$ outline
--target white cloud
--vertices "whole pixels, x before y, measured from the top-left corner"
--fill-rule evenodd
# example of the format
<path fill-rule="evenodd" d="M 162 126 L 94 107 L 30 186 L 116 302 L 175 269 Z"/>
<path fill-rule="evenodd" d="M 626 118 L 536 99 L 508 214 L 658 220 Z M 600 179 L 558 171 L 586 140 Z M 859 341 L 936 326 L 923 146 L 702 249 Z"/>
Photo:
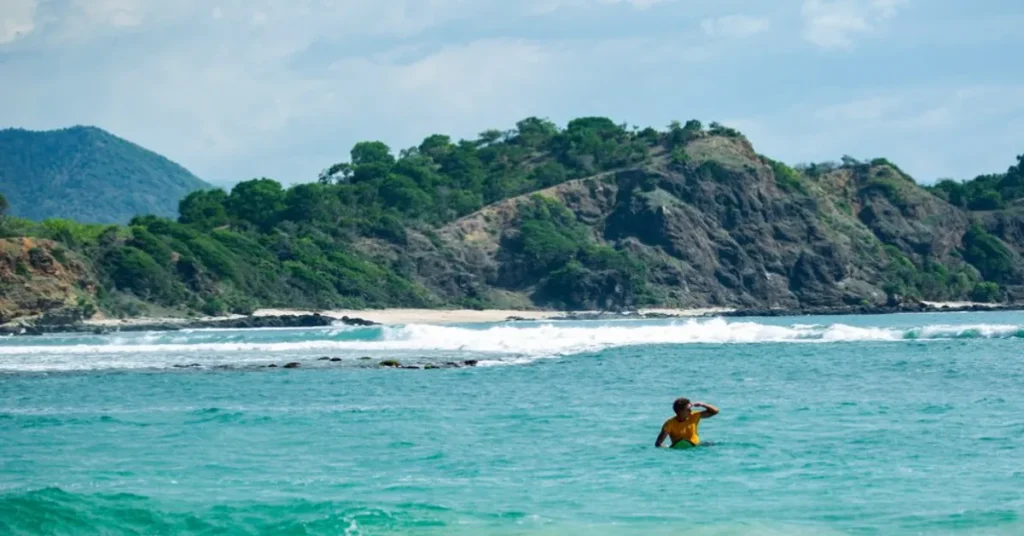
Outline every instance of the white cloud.
<path fill-rule="evenodd" d="M 660 3 L 674 1 L 672 0 L 528 0 L 526 12 L 536 15 L 540 15 L 550 13 L 561 9 L 570 8 L 579 8 L 595 6 L 602 6 L 622 4 L 628 5 L 638 10 L 644 10 Z"/>
<path fill-rule="evenodd" d="M 815 118 L 825 121 L 866 121 L 882 119 L 900 107 L 902 103 L 901 99 L 891 96 L 879 96 L 855 100 L 826 106 L 815 111 Z"/>
<path fill-rule="evenodd" d="M 73 7 L 84 17 L 86 26 L 105 25 L 117 28 L 137 26 L 143 22 L 143 0 L 74 0 Z"/>
<path fill-rule="evenodd" d="M 0 45 L 13 42 L 33 32 L 35 28 L 35 16 L 37 5 L 37 0 L 4 0 L 0 5 Z"/>
<path fill-rule="evenodd" d="M 744 37 L 757 34 L 765 31 L 769 29 L 771 25 L 770 19 L 765 18 L 760 18 L 739 14 L 735 14 L 714 18 L 704 19 L 701 23 L 701 27 L 705 34 L 712 37 Z"/>
<path fill-rule="evenodd" d="M 490 2 L 475 3 L 470 0 L 377 0 L 373 1 L 339 0 L 295 0 L 288 2 L 273 0 L 220 0 L 214 4 L 205 0 L 64 0 L 68 2 L 29 0 L 0 0 L 0 44 L 9 33 L 13 41 L 15 32 L 25 33 L 33 29 L 47 38 L 38 45 L 60 46 L 72 43 L 79 45 L 94 39 L 108 37 L 123 29 L 142 27 L 149 31 L 180 25 L 180 35 L 192 39 L 203 29 L 196 25 L 204 20 L 231 22 L 236 25 L 216 37 L 230 39 L 247 30 L 239 26 L 255 26 L 279 35 L 290 34 L 297 40 L 311 41 L 339 36 L 410 36 L 447 21 L 475 14 Z M 34 10 L 37 2 L 39 7 L 34 25 L 29 14 Z"/>
<path fill-rule="evenodd" d="M 872 0 L 872 8 L 883 18 L 890 18 L 896 15 L 900 7 L 908 3 L 909 0 Z"/>
<path fill-rule="evenodd" d="M 792 49 L 787 39 L 737 40 L 743 36 L 804 29 L 804 38 L 828 50 L 843 49 L 880 32 L 907 7 L 909 0 L 791 0 L 761 11 L 750 11 L 756 0 L 710 3 L 642 0 L 319 0 L 93 0 L 26 0 L 0 0 L 0 41 L 11 36 L 9 21 L 14 20 L 32 36 L 3 51 L 0 73 L 0 115 L 7 124 L 39 129 L 92 123 L 171 157 L 213 181 L 234 181 L 264 174 L 286 182 L 311 180 L 319 169 L 344 157 L 354 141 L 379 138 L 398 150 L 436 132 L 467 137 L 487 128 L 506 127 L 528 115 L 547 116 L 560 123 L 579 115 L 604 115 L 631 123 L 661 125 L 673 118 L 719 119 L 750 134 L 759 151 L 789 161 L 833 159 L 846 152 L 860 157 L 889 156 L 922 178 L 941 168 L 944 175 L 965 176 L 974 171 L 1003 169 L 1024 134 L 1023 95 L 1007 90 L 966 90 L 954 98 L 931 92 L 895 91 L 911 75 L 890 69 L 921 57 L 909 47 L 881 51 L 869 46 L 840 65 L 808 46 Z M 1006 72 L 979 63 L 967 76 L 981 84 L 1004 77 Z M 913 82 L 925 88 L 942 87 L 949 79 L 914 70 Z M 781 71 L 791 81 L 808 72 L 837 84 L 775 83 Z M 1000 34 L 999 50 L 1011 49 L 1021 38 Z M 541 22 L 531 15 L 563 8 L 567 10 Z M 983 132 L 987 135 L 963 137 L 964 131 Z M 949 35 L 930 26 L 928 35 Z M 744 72 L 744 83 L 736 83 L 735 72 Z"/>
<path fill-rule="evenodd" d="M 550 51 L 528 41 L 488 40 L 446 47 L 412 62 L 395 62 L 386 55 L 372 58 L 357 58 L 341 60 L 330 66 L 331 78 L 340 81 L 359 81 L 350 87 L 337 88 L 336 93 L 346 95 L 348 102 L 359 103 L 359 112 L 365 112 L 367 107 L 380 107 L 375 112 L 394 116 L 395 121 L 405 118 L 422 120 L 424 114 L 430 116 L 422 125 L 458 130 L 468 120 L 493 112 L 495 108 L 526 108 L 539 89 L 549 84 L 555 74 L 554 66 L 559 57 Z"/>
<path fill-rule="evenodd" d="M 662 2 L 667 0 L 599 0 L 603 3 L 608 4 L 613 4 L 624 3 L 629 4 L 638 9 L 645 9 Z"/>
<path fill-rule="evenodd" d="M 290 57 L 304 45 L 287 37 L 258 35 L 256 39 L 225 42 L 183 41 L 165 50 L 128 52 L 111 62 L 89 65 L 90 85 L 78 89 L 87 98 L 76 104 L 63 98 L 82 72 L 67 70 L 32 87 L 0 87 L 0 110 L 18 110 L 9 119 L 25 125 L 25 118 L 57 115 L 58 124 L 94 124 L 162 153 L 213 181 L 240 180 L 263 174 L 288 182 L 314 179 L 320 169 L 344 157 L 352 144 L 361 139 L 378 138 L 398 148 L 436 132 L 470 136 L 489 127 L 505 125 L 537 112 L 557 90 L 570 63 L 569 53 L 520 40 L 483 40 L 426 51 L 420 50 L 346 57 L 299 73 L 290 68 Z M 55 100 L 67 108 L 57 112 L 45 109 Z"/>
<path fill-rule="evenodd" d="M 824 49 L 848 49 L 854 47 L 854 36 L 872 31 L 879 22 L 892 18 L 897 14 L 900 7 L 906 4 L 908 0 L 804 0 L 801 11 L 804 22 L 804 30 L 803 35 L 806 40 Z"/>
<path fill-rule="evenodd" d="M 995 84 L 959 87 L 939 86 L 901 88 L 878 88 L 874 94 L 826 103 L 804 103 L 750 117 L 724 121 L 748 134 L 758 151 L 791 163 L 834 160 L 847 153 L 860 158 L 886 157 L 910 172 L 919 181 L 928 183 L 943 177 L 970 178 L 983 173 L 1001 172 L 1013 162 L 1013 156 L 1020 153 L 1019 141 L 1024 134 L 1024 85 L 1006 85 Z M 964 136 L 962 132 L 981 132 L 985 135 Z"/>
<path fill-rule="evenodd" d="M 804 38 L 821 48 L 850 48 L 853 44 L 851 34 L 867 31 L 869 27 L 866 17 L 855 1 L 849 0 L 805 0 L 801 11 L 805 21 Z"/>

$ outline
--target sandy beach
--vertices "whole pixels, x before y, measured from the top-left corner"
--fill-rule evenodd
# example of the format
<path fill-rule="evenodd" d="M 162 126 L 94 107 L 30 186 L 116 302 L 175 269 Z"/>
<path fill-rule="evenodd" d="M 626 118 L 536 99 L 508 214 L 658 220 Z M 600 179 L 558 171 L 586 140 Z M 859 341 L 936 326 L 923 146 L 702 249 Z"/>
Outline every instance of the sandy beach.
<path fill-rule="evenodd" d="M 413 324 L 444 324 L 501 322 L 513 318 L 522 320 L 539 321 L 575 315 L 583 316 L 601 313 L 597 311 L 578 311 L 574 312 L 530 310 L 456 310 L 403 308 L 355 310 L 329 310 L 323 311 L 296 309 L 269 308 L 255 311 L 252 316 L 285 316 L 319 314 L 337 319 L 345 317 L 358 318 L 386 325 Z M 121 319 L 113 318 L 97 318 L 85 321 L 88 326 L 107 328 L 161 324 L 167 325 L 184 324 L 196 321 L 212 321 L 245 318 L 241 315 L 229 315 L 220 317 L 138 317 Z M 640 309 L 635 313 L 643 315 L 687 318 L 731 313 L 737 309 L 720 307 L 685 309 L 661 308 Z M 937 313 L 947 308 L 990 307 L 995 308 L 1000 305 L 968 302 L 923 302 Z"/>

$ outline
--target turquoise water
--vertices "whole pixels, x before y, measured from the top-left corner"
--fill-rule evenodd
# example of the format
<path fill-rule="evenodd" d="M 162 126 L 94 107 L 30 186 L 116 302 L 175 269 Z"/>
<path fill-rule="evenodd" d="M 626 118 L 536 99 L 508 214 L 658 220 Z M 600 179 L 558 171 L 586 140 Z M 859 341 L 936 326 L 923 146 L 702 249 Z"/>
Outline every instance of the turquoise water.
<path fill-rule="evenodd" d="M 0 534 L 773 534 L 1023 534 L 1024 526 L 1024 313 L 950 314 L 939 315 L 541 324 L 195 332 L 1 339 L 0 349 Z M 654 449 L 654 440 L 677 395 L 717 404 L 723 413 L 701 424 L 702 447 L 686 450 Z M 481 359 L 481 367 L 443 370 L 381 370 L 369 366 L 385 356 L 420 364 L 459 359 Z M 263 368 L 298 361 L 299 369 Z"/>

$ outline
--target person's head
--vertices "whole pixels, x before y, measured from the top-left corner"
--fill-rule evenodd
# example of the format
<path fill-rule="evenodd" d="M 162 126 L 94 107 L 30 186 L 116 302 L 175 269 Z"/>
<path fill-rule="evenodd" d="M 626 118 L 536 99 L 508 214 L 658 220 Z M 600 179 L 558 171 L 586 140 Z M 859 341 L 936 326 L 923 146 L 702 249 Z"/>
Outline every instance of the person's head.
<path fill-rule="evenodd" d="M 678 415 L 688 415 L 691 411 L 691 401 L 686 398 L 677 398 L 673 404 L 673 408 L 674 412 Z"/>

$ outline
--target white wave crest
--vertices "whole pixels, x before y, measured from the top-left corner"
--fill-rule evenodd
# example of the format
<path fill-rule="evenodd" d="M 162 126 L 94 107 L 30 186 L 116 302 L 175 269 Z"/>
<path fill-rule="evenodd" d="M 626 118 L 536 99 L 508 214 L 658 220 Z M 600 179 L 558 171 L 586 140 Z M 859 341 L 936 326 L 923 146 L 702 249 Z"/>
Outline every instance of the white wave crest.
<path fill-rule="evenodd" d="M 1024 336 L 1024 326 L 1006 325 L 936 325 L 907 329 L 853 326 L 844 324 L 822 325 L 778 325 L 710 319 L 657 324 L 627 323 L 579 325 L 499 325 L 484 329 L 431 325 L 412 325 L 382 328 L 373 339 L 335 340 L 321 337 L 295 341 L 246 341 L 244 336 L 225 342 L 203 342 L 201 337 L 192 338 L 178 334 L 161 340 L 159 335 L 148 335 L 132 339 L 116 336 L 105 337 L 91 344 L 47 344 L 42 340 L 34 340 L 34 344 L 14 345 L 15 340 L 0 341 L 0 355 L 41 354 L 115 354 L 172 353 L 201 354 L 243 352 L 267 353 L 333 351 L 437 351 L 527 355 L 562 355 L 625 346 L 679 344 L 753 344 L 757 343 L 895 341 L 907 339 L 1001 338 Z"/>

